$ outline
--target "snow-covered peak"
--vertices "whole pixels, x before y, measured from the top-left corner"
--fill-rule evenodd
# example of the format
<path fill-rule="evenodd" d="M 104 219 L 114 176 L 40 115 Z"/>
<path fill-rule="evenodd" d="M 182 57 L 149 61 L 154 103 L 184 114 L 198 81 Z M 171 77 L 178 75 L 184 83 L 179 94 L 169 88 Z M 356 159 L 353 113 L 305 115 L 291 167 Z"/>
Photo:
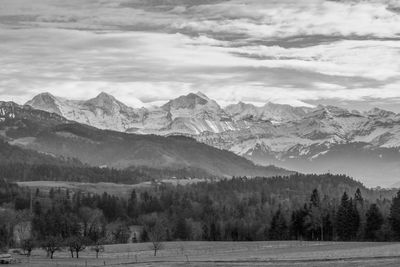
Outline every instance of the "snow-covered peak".
<path fill-rule="evenodd" d="M 115 97 L 107 93 L 102 91 L 102 92 L 99 93 L 96 98 L 99 99 L 109 99 L 116 100 Z"/>
<path fill-rule="evenodd" d="M 358 112 L 350 111 L 346 109 L 340 107 L 329 105 L 319 105 L 318 107 L 307 114 L 308 119 L 309 118 L 314 118 L 320 120 L 326 119 L 330 119 L 342 117 L 361 117 L 360 113 Z"/>
<path fill-rule="evenodd" d="M 240 101 L 236 104 L 233 104 L 229 105 L 225 108 L 225 112 L 234 118 L 234 120 L 257 120 L 260 112 L 258 107 L 257 107 L 252 104 L 248 104 Z"/>
<path fill-rule="evenodd" d="M 62 115 L 61 109 L 60 108 L 62 99 L 58 99 L 58 98 L 47 92 L 36 95 L 36 96 L 32 99 L 25 104 L 28 105 L 36 109 L 38 109 L 46 111 L 52 113 L 56 113 L 60 115 Z"/>
<path fill-rule="evenodd" d="M 41 93 L 35 96 L 35 98 L 42 99 L 56 99 L 56 97 L 55 96 L 48 92 L 43 92 L 45 93 Z"/>
<path fill-rule="evenodd" d="M 97 106 L 102 106 L 106 105 L 118 103 L 116 104 L 123 104 L 120 102 L 113 96 L 104 92 L 102 92 L 94 98 L 88 100 L 84 103 L 91 104 Z"/>
<path fill-rule="evenodd" d="M 184 95 L 169 101 L 169 102 L 162 106 L 162 110 L 163 109 L 171 114 L 172 121 L 178 118 L 194 120 L 198 119 L 203 120 L 217 121 L 226 120 L 229 116 L 225 112 L 218 104 L 217 102 L 209 98 L 201 93 L 189 93 L 188 95 Z"/>
<path fill-rule="evenodd" d="M 96 97 L 92 99 L 86 101 L 81 104 L 87 107 L 94 112 L 99 112 L 95 110 L 101 110 L 106 114 L 114 116 L 118 116 L 119 112 L 120 113 L 127 115 L 135 113 L 139 111 L 135 109 L 126 105 L 120 101 L 118 100 L 113 96 L 109 94 L 102 92 Z M 143 108 L 143 112 L 145 111 Z"/>
<path fill-rule="evenodd" d="M 296 120 L 303 118 L 309 110 L 309 108 L 301 107 L 294 107 L 289 105 L 277 104 L 270 102 L 266 103 L 264 106 L 260 107 L 250 104 L 239 102 L 239 103 L 227 106 L 225 109 L 227 113 L 234 117 L 235 120 L 240 120 L 244 119 L 246 120 L 261 121 L 265 121 L 284 122 Z"/>
<path fill-rule="evenodd" d="M 210 100 L 210 98 L 200 91 L 199 91 L 195 94 L 198 96 L 206 100 Z"/>
<path fill-rule="evenodd" d="M 261 106 L 261 113 L 260 115 L 262 120 L 269 120 L 281 122 L 293 121 L 298 120 L 302 118 L 308 113 L 309 109 L 304 107 L 294 107 L 289 105 L 283 104 L 276 104 L 271 102 L 267 102 L 262 108 Z"/>
<path fill-rule="evenodd" d="M 193 93 L 189 93 L 188 95 L 181 96 L 170 101 L 166 103 L 163 107 L 165 110 L 171 110 L 176 109 L 174 110 L 183 109 L 194 109 L 199 106 L 203 106 L 207 104 L 209 100 L 203 97 Z"/>
<path fill-rule="evenodd" d="M 384 118 L 391 117 L 397 115 L 393 112 L 389 111 L 378 108 L 373 108 L 365 113 L 367 116 L 376 117 Z"/>

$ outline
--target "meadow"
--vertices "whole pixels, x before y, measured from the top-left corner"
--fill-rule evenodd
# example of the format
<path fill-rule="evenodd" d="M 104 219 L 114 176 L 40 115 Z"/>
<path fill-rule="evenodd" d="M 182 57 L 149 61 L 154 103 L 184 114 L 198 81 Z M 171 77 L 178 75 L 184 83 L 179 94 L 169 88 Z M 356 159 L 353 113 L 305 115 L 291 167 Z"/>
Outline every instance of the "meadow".
<path fill-rule="evenodd" d="M 90 266 L 211 266 L 334 266 L 400 266 L 400 244 L 396 243 L 358 242 L 316 242 L 294 241 L 267 241 L 265 242 L 164 242 L 164 247 L 155 257 L 149 243 L 110 245 L 106 246 L 104 251 L 96 260 L 95 253 L 88 248 L 80 254 L 80 259 L 70 258 L 68 250 L 56 252 L 53 260 L 47 259 L 44 251 L 38 249 L 33 252 L 30 259 L 22 256 L 17 256 L 22 262 L 13 266 L 51 267 L 60 266 L 71 267 Z"/>

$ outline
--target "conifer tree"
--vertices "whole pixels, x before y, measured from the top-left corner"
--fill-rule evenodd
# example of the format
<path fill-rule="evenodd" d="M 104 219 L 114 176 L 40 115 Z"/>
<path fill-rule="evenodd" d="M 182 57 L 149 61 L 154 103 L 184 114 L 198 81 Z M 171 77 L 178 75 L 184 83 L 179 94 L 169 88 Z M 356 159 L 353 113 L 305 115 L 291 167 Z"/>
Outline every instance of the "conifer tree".
<path fill-rule="evenodd" d="M 317 233 L 318 234 L 319 232 L 320 236 L 319 235 L 320 240 L 324 240 L 323 221 L 323 212 L 319 194 L 317 189 L 314 189 L 311 196 L 309 206 L 308 213 L 308 221 L 309 227 L 311 231 L 312 240 L 318 239 Z"/>
<path fill-rule="evenodd" d="M 358 212 L 352 199 L 349 198 L 346 192 L 344 192 L 341 201 L 336 217 L 336 222 L 337 234 L 340 240 L 347 241 L 356 239 L 357 232 L 359 227 L 360 221 Z"/>
<path fill-rule="evenodd" d="M 357 189 L 354 196 L 354 201 L 355 207 L 358 213 L 359 217 L 359 224 L 357 236 L 358 239 L 362 239 L 364 235 L 365 231 L 366 223 L 366 211 L 367 207 L 365 207 L 364 203 L 364 199 L 362 195 L 361 191 L 358 187 Z"/>
<path fill-rule="evenodd" d="M 368 240 L 372 240 L 372 241 L 376 240 L 376 233 L 381 227 L 383 223 L 383 217 L 379 209 L 376 204 L 371 204 L 366 214 L 366 219 L 365 238 Z"/>
<path fill-rule="evenodd" d="M 397 236 L 398 237 L 400 237 L 400 190 L 393 199 L 392 202 L 392 204 L 390 210 L 390 222 L 392 229 Z"/>
<path fill-rule="evenodd" d="M 301 240 L 305 238 L 306 234 L 305 224 L 306 216 L 308 215 L 307 208 L 308 207 L 304 207 L 304 208 L 297 210 L 293 211 L 291 216 L 290 233 L 291 237 L 297 240 Z"/>
<path fill-rule="evenodd" d="M 287 238 L 288 229 L 286 220 L 283 214 L 282 213 L 280 208 L 279 208 L 274 215 L 272 219 L 271 226 L 269 230 L 269 239 L 272 240 L 286 240 Z"/>

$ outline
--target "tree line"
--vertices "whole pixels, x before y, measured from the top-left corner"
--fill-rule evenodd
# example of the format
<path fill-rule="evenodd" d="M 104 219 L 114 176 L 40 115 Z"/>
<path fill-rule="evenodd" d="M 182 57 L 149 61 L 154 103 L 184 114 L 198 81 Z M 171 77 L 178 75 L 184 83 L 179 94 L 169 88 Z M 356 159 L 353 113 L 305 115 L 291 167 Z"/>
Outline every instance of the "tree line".
<path fill-rule="evenodd" d="M 34 247 L 41 247 L 47 251 L 50 257 L 63 246 L 71 252 L 71 256 L 79 257 L 79 252 L 89 245 L 97 254 L 102 251 L 104 244 L 133 242 L 152 242 L 155 254 L 163 242 L 176 240 L 239 241 L 283 240 L 338 241 L 385 241 L 400 240 L 400 194 L 392 190 L 374 190 L 365 188 L 362 184 L 342 175 L 306 175 L 296 174 L 288 177 L 254 178 L 238 177 L 211 183 L 205 182 L 183 186 L 174 186 L 167 184 L 155 184 L 148 188 L 138 188 L 132 191 L 128 197 L 111 195 L 106 193 L 100 195 L 58 188 L 48 190 L 23 188 L 3 180 L 0 184 L 0 247 L 14 247 L 18 245 L 28 251 Z M 131 225 L 142 226 L 140 236 L 132 235 L 130 228 Z M 15 238 L 15 227 L 21 233 L 19 243 Z"/>

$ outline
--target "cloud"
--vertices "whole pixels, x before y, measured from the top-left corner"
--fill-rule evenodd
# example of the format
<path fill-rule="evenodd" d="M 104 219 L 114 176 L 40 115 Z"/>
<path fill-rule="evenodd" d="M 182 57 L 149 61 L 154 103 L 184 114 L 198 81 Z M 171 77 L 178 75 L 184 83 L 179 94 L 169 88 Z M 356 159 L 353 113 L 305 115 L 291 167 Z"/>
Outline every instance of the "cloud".
<path fill-rule="evenodd" d="M 396 37 L 400 32 L 400 17 L 390 10 L 387 3 L 367 1 L 351 3 L 309 0 L 311 1 L 282 1 L 278 2 L 254 1 L 235 1 L 214 5 L 205 5 L 191 8 L 194 17 L 200 18 L 182 22 L 178 21 L 174 23 L 174 27 L 188 29 L 196 32 L 231 33 L 243 34 L 255 38 L 269 38 L 310 35 L 370 36 L 379 37 Z"/>
<path fill-rule="evenodd" d="M 351 76 L 367 77 L 379 80 L 385 80 L 391 77 L 400 77 L 400 62 L 397 60 L 400 56 L 400 41 L 354 40 L 344 40 L 335 42 L 313 46 L 309 46 L 301 48 L 285 48 L 278 46 L 249 46 L 237 48 L 230 48 L 229 50 L 234 53 L 263 60 L 269 61 L 271 66 L 276 66 L 302 68 L 313 71 L 330 75 Z"/>
<path fill-rule="evenodd" d="M 0 92 L 3 99 L 14 98 L 22 102 L 40 91 L 50 91 L 58 95 L 75 98 L 87 98 L 105 90 L 134 106 L 160 103 L 178 95 L 200 90 L 223 103 L 230 103 L 242 100 L 262 104 L 268 101 L 298 105 L 308 105 L 317 101 L 330 101 L 337 104 L 339 100 L 363 101 L 367 99 L 395 100 L 398 96 L 400 75 L 400 13 L 397 1 L 376 0 L 364 1 L 285 0 L 277 1 L 251 0 L 214 1 L 206 0 L 170 0 L 166 1 L 122 0 L 111 1 L 97 0 L 78 1 L 44 0 L 1 0 L 0 5 L 0 65 Z"/>

